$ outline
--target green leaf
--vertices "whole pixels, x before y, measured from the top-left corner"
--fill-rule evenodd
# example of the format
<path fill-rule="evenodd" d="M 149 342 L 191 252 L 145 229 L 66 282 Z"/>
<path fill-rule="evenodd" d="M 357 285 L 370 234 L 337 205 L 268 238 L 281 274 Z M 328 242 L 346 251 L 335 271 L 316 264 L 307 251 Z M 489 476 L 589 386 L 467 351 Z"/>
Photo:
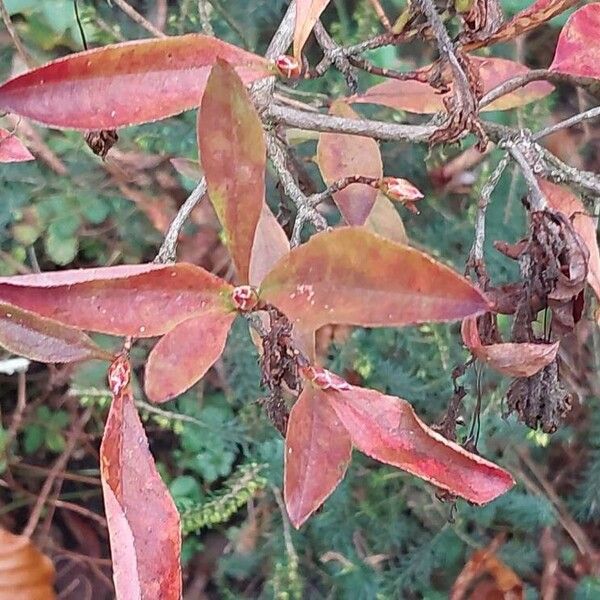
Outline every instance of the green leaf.
<path fill-rule="evenodd" d="M 44 241 L 46 251 L 53 262 L 62 266 L 67 265 L 73 261 L 77 254 L 79 246 L 78 239 L 74 237 L 66 238 L 60 238 L 49 234 Z"/>

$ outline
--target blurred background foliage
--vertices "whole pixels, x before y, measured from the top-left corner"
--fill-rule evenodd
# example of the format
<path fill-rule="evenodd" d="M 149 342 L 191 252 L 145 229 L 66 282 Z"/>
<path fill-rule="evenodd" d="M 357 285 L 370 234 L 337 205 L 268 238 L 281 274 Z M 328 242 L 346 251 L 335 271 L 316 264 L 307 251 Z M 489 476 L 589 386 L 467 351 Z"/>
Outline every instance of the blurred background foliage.
<path fill-rule="evenodd" d="M 565 427 L 550 437 L 501 416 L 508 381 L 487 371 L 468 370 L 462 381 L 469 392 L 459 433 L 464 439 L 469 433 L 478 389 L 483 398 L 478 450 L 511 470 L 518 482 L 514 490 L 484 508 L 440 503 L 431 487 L 413 477 L 357 454 L 342 485 L 300 532 L 291 531 L 281 509 L 283 441 L 261 412 L 258 358 L 243 321 L 235 324 L 223 358 L 198 386 L 161 408 L 145 403 L 138 385 L 137 397 L 157 462 L 183 516 L 186 584 L 189 598 L 346 598 L 350 599 L 445 598 L 470 555 L 503 534 L 499 558 L 523 580 L 527 599 L 541 598 L 542 573 L 549 560 L 559 561 L 562 589 L 575 599 L 600 598 L 600 581 L 585 563 L 579 533 L 592 543 L 600 542 L 600 401 L 597 397 L 598 330 L 566 345 L 567 372 L 580 398 Z M 17 129 L 38 157 L 37 161 L 0 167 L 0 267 L 1 275 L 152 260 L 166 225 L 196 181 L 172 167 L 171 158 L 197 159 L 194 113 L 119 131 L 120 140 L 105 162 L 92 154 L 79 133 L 45 130 L 4 116 L 2 126 Z M 0 454 L 0 522 L 11 528 L 23 523 L 53 460 L 63 451 L 69 425 L 84 405 L 94 408 L 86 447 L 74 454 L 57 498 L 102 514 L 96 452 L 108 404 L 104 364 L 87 364 L 72 370 L 32 364 L 27 374 L 28 403 L 16 440 L 9 439 L 8 427 L 17 391 L 17 375 L 2 375 Z M 321 337 L 321 355 L 331 368 L 357 383 L 408 399 L 427 423 L 439 421 L 452 393 L 451 370 L 469 358 L 460 341 L 458 323 L 402 329 L 354 330 L 330 327 Z M 426 193 L 417 216 L 400 209 L 411 241 L 462 271 L 471 244 L 477 195 L 501 155 L 493 150 L 478 166 L 459 169 L 452 181 L 440 182 L 434 175 L 473 143 L 468 139 L 463 144 L 429 150 L 425 145 L 381 143 L 386 174 L 407 177 Z M 4 0 L 19 33 L 38 63 L 83 49 L 72 0 Z M 65 510 L 49 510 L 44 529 L 44 548 L 54 557 L 92 556 L 79 575 L 91 584 L 95 598 L 111 597 L 110 587 L 97 571 L 108 573 L 107 531 L 95 522 Z M 210 0 L 210 20 L 218 37 L 262 54 L 288 3 L 283 0 Z M 504 284 L 516 276 L 515 267 L 492 249 L 493 240 L 517 241 L 526 231 L 520 202 L 525 186 L 510 167 L 500 181 L 489 209 L 486 256 L 493 281 Z M 180 248 L 182 257 L 228 277 L 232 271 L 210 208 L 205 203 L 196 212 Z M 89 47 L 144 37 L 148 35 L 107 0 L 78 1 L 82 24 Z M 325 24 L 339 43 L 352 44 L 381 31 L 368 0 L 334 0 L 323 16 Z M 578 109 L 586 99 L 560 88 L 547 99 L 521 109 L 490 115 L 497 121 L 536 129 Z M 130 3 L 170 34 L 200 31 L 197 1 L 157 2 Z M 493 48 L 493 53 L 537 67 L 549 64 L 562 17 L 516 43 Z M 388 47 L 371 52 L 370 58 L 380 66 L 408 69 L 431 61 L 431 49 L 416 42 L 399 50 Z M 324 78 L 300 85 L 305 102 L 346 94 L 342 77 L 333 71 Z M 595 168 L 594 137 L 585 147 L 567 133 L 554 143 L 585 168 Z M 0 31 L 0 76 L 4 79 L 24 69 L 5 31 Z M 315 139 L 298 144 L 295 149 L 316 185 L 323 185 L 314 164 Z M 268 182 L 269 202 L 284 216 L 289 209 L 271 173 Z M 417 117 L 370 107 L 363 112 L 373 117 L 416 122 Z M 507 16 L 531 3 L 521 0 L 501 0 Z M 405 7 L 403 0 L 382 2 L 393 20 Z M 134 362 L 141 367 L 150 345 L 143 341 L 135 347 Z M 360 80 L 362 90 L 380 80 L 365 73 Z M 549 530 L 556 544 L 550 550 L 541 541 Z M 319 55 L 312 44 L 308 49 L 311 62 Z M 102 337 L 99 341 L 114 348 L 116 340 Z M 62 597 L 83 598 L 77 589 Z"/>

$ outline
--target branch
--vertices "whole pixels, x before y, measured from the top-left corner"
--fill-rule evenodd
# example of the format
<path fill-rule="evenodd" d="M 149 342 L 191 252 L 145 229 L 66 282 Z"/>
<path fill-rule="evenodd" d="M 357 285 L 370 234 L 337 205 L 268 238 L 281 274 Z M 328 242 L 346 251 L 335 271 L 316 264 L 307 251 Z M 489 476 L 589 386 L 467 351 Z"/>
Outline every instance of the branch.
<path fill-rule="evenodd" d="M 570 127 L 584 121 L 600 117 L 600 107 L 596 107 L 575 115 L 543 129 L 534 134 L 532 139 L 536 141 L 561 129 Z"/>
<path fill-rule="evenodd" d="M 319 19 L 315 25 L 313 31 L 317 41 L 324 53 L 324 58 L 318 66 L 316 71 L 325 70 L 332 63 L 342 74 L 350 91 L 354 94 L 358 91 L 358 82 L 355 70 L 351 63 L 341 50 L 341 47 L 332 39 Z"/>
<path fill-rule="evenodd" d="M 532 160 L 532 154 L 538 151 L 536 146 L 522 134 L 517 140 L 509 139 L 504 142 L 505 147 L 516 162 L 520 168 L 529 190 L 529 197 L 532 211 L 544 211 L 547 207 L 547 201 L 539 185 L 534 169 L 539 160 L 539 156 Z"/>
<path fill-rule="evenodd" d="M 0 0 L 0 14 L 8 32 L 18 53 L 29 69 L 36 67 L 35 62 L 28 52 L 25 48 L 13 24 L 5 5 L 4 0 Z"/>
<path fill-rule="evenodd" d="M 157 28 L 141 14 L 137 11 L 124 0 L 111 0 L 116 5 L 135 22 L 154 36 L 160 38 L 164 38 L 168 36 Z"/>

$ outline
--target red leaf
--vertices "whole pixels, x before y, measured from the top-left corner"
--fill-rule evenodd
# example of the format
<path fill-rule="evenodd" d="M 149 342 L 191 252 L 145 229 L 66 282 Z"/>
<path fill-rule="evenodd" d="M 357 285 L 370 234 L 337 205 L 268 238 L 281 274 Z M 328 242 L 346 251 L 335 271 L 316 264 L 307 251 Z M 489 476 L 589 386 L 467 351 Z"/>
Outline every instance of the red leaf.
<path fill-rule="evenodd" d="M 574 229 L 585 243 L 589 251 L 588 273 L 587 280 L 598 299 L 600 299 L 600 251 L 598 245 L 596 219 L 591 216 L 582 203 L 568 188 L 554 184 L 546 180 L 538 179 L 541 188 L 551 208 L 562 213 L 571 220 Z"/>
<path fill-rule="evenodd" d="M 55 272 L 0 278 L 0 300 L 82 329 L 117 335 L 131 335 L 135 337 L 150 337 L 164 334 L 176 325 L 194 315 L 222 306 L 232 307 L 229 298 L 233 288 L 221 279 L 196 266 L 185 263 L 173 265 L 144 264 Z"/>
<path fill-rule="evenodd" d="M 432 321 L 450 321 L 481 313 L 489 309 L 487 300 L 469 281 L 417 249 L 390 241 L 359 227 L 346 227 L 314 235 L 308 242 L 294 249 L 276 265 L 264 280 L 260 294 L 263 299 L 275 305 L 291 319 L 305 330 L 316 329 L 325 324 L 343 324 L 369 326 L 400 326 Z"/>
<path fill-rule="evenodd" d="M 202 378 L 223 352 L 229 330 L 236 314 L 229 312 L 210 311 L 189 319 L 179 324 L 160 339 L 149 355 L 145 371 L 145 392 L 152 402 L 163 402 L 171 399 L 185 391 Z"/>
<path fill-rule="evenodd" d="M 254 286 L 259 286 L 266 275 L 276 263 L 280 259 L 290 251 L 290 243 L 283 229 L 267 205 L 263 203 L 260 218 L 257 225 L 250 259 L 249 272 L 249 283 Z"/>
<path fill-rule="evenodd" d="M 317 161 L 324 180 L 327 185 L 346 176 L 361 175 L 380 179 L 383 175 L 383 167 L 379 147 L 376 141 L 370 138 L 345 134 L 331 133 L 320 133 L 317 149 Z M 346 222 L 351 225 L 363 225 L 371 211 L 377 195 L 377 189 L 364 184 L 353 184 L 334 194 L 333 198 Z M 353 118 L 359 117 L 349 106 L 342 101 L 337 101 L 332 104 L 330 111 L 331 115 Z"/>
<path fill-rule="evenodd" d="M 600 43 L 598 37 L 598 33 L 600 29 L 600 3 L 592 3 L 584 6 L 576 11 L 570 16 L 562 30 L 559 37 L 553 61 L 549 69 L 556 72 L 585 78 L 600 79 Z"/>
<path fill-rule="evenodd" d="M 429 84 L 411 80 L 405 81 L 390 79 L 367 90 L 364 94 L 353 96 L 348 99 L 351 103 L 369 103 L 382 105 L 393 109 L 400 110 L 421 114 L 428 114 L 446 110 L 444 103 L 444 98 L 452 94 L 451 90 L 445 95 L 440 93 Z M 478 67 L 483 86 L 483 93 L 487 92 L 509 79 L 527 73 L 529 69 L 520 63 L 500 58 L 485 58 L 470 56 L 470 60 Z M 482 111 L 505 110 L 522 106 L 549 95 L 554 89 L 552 85 L 543 81 L 537 81 L 529 84 L 501 97 L 482 108 Z M 429 70 L 430 66 L 422 67 L 421 71 Z"/>
<path fill-rule="evenodd" d="M 219 60 L 211 72 L 198 117 L 198 143 L 207 183 L 209 196 L 226 235 L 226 240 L 240 280 L 244 283 L 248 282 L 250 257 L 256 229 L 264 202 L 266 153 L 261 121 L 243 84 L 231 66 Z"/>
<path fill-rule="evenodd" d="M 110 539 L 116 597 L 123 599 L 142 598 L 168 600 L 179 600 L 181 596 L 181 575 L 180 558 L 181 544 L 179 514 L 166 487 L 160 478 L 148 446 L 148 441 L 134 403 L 129 386 L 130 367 L 127 359 L 121 356 L 111 366 L 109 377 L 113 398 L 100 449 L 102 486 Z"/>
<path fill-rule="evenodd" d="M 302 50 L 314 26 L 322 13 L 328 5 L 330 0 L 297 0 L 296 5 L 296 13 L 294 37 L 293 43 L 294 57 L 299 60 L 301 55 Z"/>
<path fill-rule="evenodd" d="M 48 363 L 67 363 L 90 359 L 112 360 L 112 355 L 95 344 L 89 337 L 79 330 L 54 320 L 43 317 L 36 314 L 5 303 L 0 303 L 0 345 L 14 354 L 20 355 L 36 361 Z"/>
<path fill-rule="evenodd" d="M 467 317 L 463 321 L 461 330 L 463 341 L 476 358 L 502 374 L 513 377 L 530 377 L 551 363 L 556 357 L 559 347 L 558 341 L 551 344 L 535 343 L 500 343 L 488 345 L 482 345 L 475 317 Z"/>
<path fill-rule="evenodd" d="M 344 429 L 322 390 L 316 389 L 309 384 L 303 390 L 291 411 L 287 429 L 285 456 L 284 495 L 288 515 L 294 527 L 299 528 L 321 505 L 335 489 L 344 476 L 351 458 L 352 447 L 348 432 Z"/>
<path fill-rule="evenodd" d="M 20 139 L 6 129 L 0 128 L 0 163 L 19 162 L 34 160 L 36 159 L 30 152 Z"/>
<path fill-rule="evenodd" d="M 242 79 L 247 83 L 270 74 L 267 60 L 214 38 L 196 34 L 121 43 L 74 54 L 51 62 L 8 81 L 0 87 L 0 110 L 12 112 L 55 127 L 88 130 L 110 129 L 157 120 L 197 107 L 204 91 L 211 67 L 219 57 L 235 65 Z"/>
<path fill-rule="evenodd" d="M 351 386 L 351 390 L 341 391 L 330 389 L 322 392 L 327 398 L 350 435 L 353 445 L 362 452 L 380 461 L 400 468 L 454 494 L 477 504 L 484 504 L 507 492 L 514 484 L 513 478 L 507 471 L 450 441 L 428 427 L 416 416 L 411 405 L 403 399 L 384 395 L 376 391 Z"/>

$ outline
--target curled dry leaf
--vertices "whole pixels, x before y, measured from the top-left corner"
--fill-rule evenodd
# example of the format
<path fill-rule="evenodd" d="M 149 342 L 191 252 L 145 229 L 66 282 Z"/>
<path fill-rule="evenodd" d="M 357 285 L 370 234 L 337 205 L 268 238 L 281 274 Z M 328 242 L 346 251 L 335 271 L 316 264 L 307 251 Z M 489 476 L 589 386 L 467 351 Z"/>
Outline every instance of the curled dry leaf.
<path fill-rule="evenodd" d="M 81 329 L 117 335 L 130 335 L 136 337 L 150 337 L 164 334 L 178 324 L 194 315 L 222 306 L 230 306 L 231 286 L 219 278 L 196 266 L 184 263 L 172 265 L 144 264 L 53 272 L 0 278 L 0 300 Z"/>
<path fill-rule="evenodd" d="M 285 451 L 284 496 L 288 515 L 294 527 L 299 528 L 321 505 L 334 490 L 343 478 L 351 458 L 352 445 L 349 435 L 321 390 L 307 384 L 291 410 L 287 428 Z"/>
<path fill-rule="evenodd" d="M 28 537 L 15 535 L 0 527 L 0 600 L 55 600 L 56 596 L 54 589 L 55 571 L 51 560 L 37 549 Z"/>
<path fill-rule="evenodd" d="M 210 74 L 198 117 L 198 143 L 209 196 L 224 230 L 227 245 L 235 265 L 239 280 L 243 283 L 248 283 L 250 258 L 256 230 L 264 202 L 266 151 L 261 121 L 245 88 L 232 66 L 219 59 Z"/>
<path fill-rule="evenodd" d="M 317 162 L 326 185 L 330 185 L 335 181 L 349 176 L 358 175 L 379 179 L 383 177 L 383 166 L 379 147 L 376 141 L 366 137 L 335 133 L 320 133 L 317 149 Z M 363 225 L 369 214 L 375 202 L 377 195 L 377 189 L 365 184 L 355 183 L 333 194 L 333 198 L 345 221 L 350 225 Z M 358 118 L 357 114 L 344 102 L 340 100 L 333 103 L 329 111 L 331 115 L 350 118 Z"/>
<path fill-rule="evenodd" d="M 422 199 L 423 195 L 420 190 L 413 185 L 406 179 L 394 177 L 383 177 L 379 183 L 379 189 L 391 200 L 397 201 L 403 204 L 407 209 L 416 214 L 420 213 L 415 204 L 416 201 Z"/>
<path fill-rule="evenodd" d="M 488 345 L 482 345 L 478 330 L 476 317 L 468 317 L 463 320 L 461 330 L 463 341 L 475 357 L 495 370 L 505 375 L 515 377 L 529 377 L 541 370 L 555 359 L 559 348 L 559 341 L 550 344 L 540 343 L 500 343 Z"/>
<path fill-rule="evenodd" d="M 570 16 L 560 34 L 556 48 L 553 61 L 549 69 L 556 72 L 593 80 L 600 78 L 600 42 L 598 38 L 598 32 L 600 28 L 600 3 L 590 3 L 580 8 Z"/>
<path fill-rule="evenodd" d="M 322 13 L 328 5 L 330 0 L 297 0 L 296 5 L 296 14 L 293 44 L 294 57 L 299 61 L 301 56 L 302 50 L 314 26 Z"/>
<path fill-rule="evenodd" d="M 181 600 L 181 570 L 180 563 L 181 541 L 179 515 L 169 492 L 159 475 L 148 445 L 148 441 L 134 403 L 129 385 L 130 365 L 125 356 L 121 356 L 110 366 L 109 382 L 113 397 L 100 449 L 102 487 L 110 539 L 116 597 L 120 600 L 139 598 L 170 600 Z"/>
<path fill-rule="evenodd" d="M 308 242 L 294 249 L 279 261 L 263 282 L 260 293 L 261 298 L 275 305 L 296 324 L 305 330 L 316 329 L 325 324 L 343 324 L 368 326 L 398 326 L 437 321 L 450 321 L 485 312 L 489 306 L 485 297 L 466 279 L 424 253 L 405 245 L 396 243 L 374 234 L 361 227 L 347 227 L 314 235 Z"/>
<path fill-rule="evenodd" d="M 271 74 L 267 60 L 212 37 L 195 34 L 121 43 L 73 54 L 59 59 L 7 81 L 0 88 L 0 110 L 16 113 L 54 127 L 96 131 L 143 123 L 165 118 L 198 106 L 206 85 L 211 67 L 221 58 L 234 65 L 243 81 L 248 83 Z"/>
<path fill-rule="evenodd" d="M 383 105 L 393 109 L 406 111 L 420 114 L 429 114 L 446 110 L 444 99 L 451 97 L 451 90 L 445 94 L 441 94 L 430 84 L 411 80 L 403 81 L 395 79 L 390 79 L 369 89 L 363 94 L 350 97 L 348 101 L 352 103 L 366 103 Z M 526 74 L 530 70 L 520 63 L 500 58 L 485 58 L 470 56 L 469 59 L 479 71 L 482 87 L 483 95 L 512 77 Z M 550 94 L 554 88 L 551 84 L 543 81 L 537 81 L 529 84 L 501 97 L 482 108 L 482 111 L 505 110 L 521 106 L 540 99 Z M 429 71 L 432 66 L 427 66 L 419 70 L 424 72 Z"/>
<path fill-rule="evenodd" d="M 20 162 L 35 160 L 35 158 L 20 139 L 6 129 L 0 128 L 0 163 Z"/>

